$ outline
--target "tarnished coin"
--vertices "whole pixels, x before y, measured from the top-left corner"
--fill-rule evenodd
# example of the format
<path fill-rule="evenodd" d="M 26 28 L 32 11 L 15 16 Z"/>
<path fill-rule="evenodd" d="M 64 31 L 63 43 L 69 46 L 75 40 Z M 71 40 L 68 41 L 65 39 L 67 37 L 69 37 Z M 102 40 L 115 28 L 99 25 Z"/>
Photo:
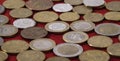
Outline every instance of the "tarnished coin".
<path fill-rule="evenodd" d="M 4 37 L 8 36 L 12 36 L 14 35 L 18 32 L 18 28 L 17 28 L 12 25 L 6 24 L 8 25 L 1 25 L 0 28 L 0 36 L 6 36 Z"/>
<path fill-rule="evenodd" d="M 4 40 L 1 36 L 0 38 L 0 46 L 3 45 L 4 41 Z"/>
<path fill-rule="evenodd" d="M 18 54 L 17 56 L 17 60 L 20 61 L 43 61 L 45 58 L 45 54 L 42 52 L 34 50 L 27 50 L 29 51 L 24 51 Z"/>
<path fill-rule="evenodd" d="M 53 10 L 57 12 L 67 12 L 72 10 L 73 9 L 72 5 L 71 5 L 67 3 L 57 3 L 59 4 L 55 4 L 53 7 Z"/>
<path fill-rule="evenodd" d="M 99 13 L 89 13 L 83 16 L 83 17 L 85 21 L 95 22 L 99 22 L 103 20 L 104 18 L 105 17 L 101 14 Z"/>
<path fill-rule="evenodd" d="M 54 56 L 56 57 L 52 57 L 45 60 L 47 61 L 70 61 L 70 59 L 64 57 L 60 57 Z"/>
<path fill-rule="evenodd" d="M 44 11 L 36 13 L 33 17 L 37 22 L 50 22 L 54 21 L 58 19 L 58 14 L 54 12 L 50 11 Z"/>
<path fill-rule="evenodd" d="M 105 19 L 115 21 L 120 21 L 120 12 L 108 12 L 104 15 L 105 17 Z"/>
<path fill-rule="evenodd" d="M 56 44 L 52 39 L 46 38 L 39 38 L 41 39 L 36 39 L 31 41 L 30 44 L 30 48 L 34 50 L 47 51 L 53 49 L 56 45 Z"/>
<path fill-rule="evenodd" d="M 87 32 L 93 30 L 95 28 L 95 24 L 91 22 L 79 20 L 79 21 L 72 22 L 70 25 L 71 29 L 75 31 L 82 31 Z"/>
<path fill-rule="evenodd" d="M 115 56 L 119 56 L 120 58 L 120 43 L 116 43 L 112 45 L 107 48 L 107 52 L 111 55 Z"/>
<path fill-rule="evenodd" d="M 35 26 L 36 24 L 35 20 L 34 20 L 30 18 L 22 18 L 20 19 L 16 19 L 13 23 L 14 26 L 18 28 L 27 28 Z"/>
<path fill-rule="evenodd" d="M 54 47 L 53 51 L 57 56 L 66 57 L 74 57 L 80 55 L 83 51 L 83 50 L 82 46 L 81 46 L 77 44 L 65 43 L 61 43 L 63 44 L 60 44 L 55 47 Z"/>
<path fill-rule="evenodd" d="M 83 32 L 77 31 L 72 31 L 68 32 L 63 35 L 63 39 L 65 42 L 72 43 L 82 43 L 86 41 L 87 41 L 88 37 L 89 38 L 87 34 Z"/>
<path fill-rule="evenodd" d="M 20 8 L 24 6 L 25 4 L 26 3 L 22 0 L 5 0 L 5 2 L 3 2 L 3 6 L 6 8 L 11 9 Z"/>
<path fill-rule="evenodd" d="M 55 21 L 53 22 L 48 23 L 45 25 L 45 29 L 50 32 L 64 32 L 68 30 L 69 30 L 69 24 L 65 22 L 61 21 Z"/>
<path fill-rule="evenodd" d="M 89 41 L 87 41 L 90 46 L 100 48 L 105 48 L 111 45 L 112 45 L 113 42 L 111 38 L 106 36 L 102 36 L 98 35 L 100 36 L 94 36 L 89 39 L 87 40 Z"/>
<path fill-rule="evenodd" d="M 17 53 L 27 50 L 29 48 L 29 44 L 23 40 L 10 40 L 6 42 L 1 46 L 1 48 L 2 50 L 8 53 Z"/>
<path fill-rule="evenodd" d="M 26 3 L 26 7 L 32 10 L 45 10 L 49 9 L 53 6 L 53 2 L 50 0 L 28 0 Z"/>
<path fill-rule="evenodd" d="M 4 61 L 5 60 L 8 58 L 8 54 L 6 52 L 0 51 L 0 60 Z"/>
<path fill-rule="evenodd" d="M 0 15 L 0 25 L 3 25 L 9 22 L 9 18 L 8 17 L 4 15 Z"/>
<path fill-rule="evenodd" d="M 60 14 L 60 16 L 59 16 L 61 20 L 66 21 L 74 21 L 79 19 L 80 17 L 81 16 L 77 13 L 73 12 L 67 12 Z"/>
<path fill-rule="evenodd" d="M 119 25 L 112 23 L 102 23 L 104 24 L 100 24 L 95 27 L 95 32 L 98 34 L 109 36 L 114 36 L 120 34 L 120 25 Z"/>
<path fill-rule="evenodd" d="M 92 8 L 84 6 L 85 5 L 81 5 L 79 6 L 75 6 L 73 9 L 73 11 L 78 13 L 79 14 L 87 14 L 92 12 L 94 10 Z"/>
<path fill-rule="evenodd" d="M 116 11 L 120 11 L 120 1 L 112 1 L 105 4 L 105 5 L 108 10 Z"/>
<path fill-rule="evenodd" d="M 11 10 L 9 14 L 11 15 L 9 16 L 12 16 L 14 18 L 22 18 L 29 17 L 34 13 L 32 11 L 26 8 L 19 8 Z"/>
<path fill-rule="evenodd" d="M 64 0 L 64 2 L 72 5 L 79 5 L 83 3 L 83 0 Z"/>
<path fill-rule="evenodd" d="M 21 31 L 21 35 L 23 38 L 30 39 L 38 39 L 46 36 L 48 33 L 45 29 L 38 27 L 29 27 L 31 28 L 27 28 Z"/>
<path fill-rule="evenodd" d="M 1 5 L 0 6 L 0 14 L 1 14 L 5 11 L 5 7 Z"/>
<path fill-rule="evenodd" d="M 80 61 L 109 61 L 110 57 L 106 52 L 98 50 L 90 50 L 83 52 L 79 57 Z"/>

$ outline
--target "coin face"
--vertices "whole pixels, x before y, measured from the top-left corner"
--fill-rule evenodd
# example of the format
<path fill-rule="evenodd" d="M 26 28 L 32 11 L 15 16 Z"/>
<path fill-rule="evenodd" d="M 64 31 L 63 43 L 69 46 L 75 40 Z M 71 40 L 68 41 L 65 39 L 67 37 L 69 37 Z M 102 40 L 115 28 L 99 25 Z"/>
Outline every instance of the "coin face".
<path fill-rule="evenodd" d="M 3 61 L 7 59 L 8 58 L 8 54 L 6 52 L 0 51 L 0 59 Z"/>
<path fill-rule="evenodd" d="M 26 7 L 32 10 L 45 10 L 49 9 L 53 6 L 53 2 L 50 0 L 28 0 L 26 3 Z"/>
<path fill-rule="evenodd" d="M 100 48 L 105 48 L 111 45 L 112 45 L 113 42 L 111 38 L 106 36 L 102 36 L 98 35 L 100 36 L 94 36 L 89 39 L 88 40 L 87 42 L 90 46 Z"/>
<path fill-rule="evenodd" d="M 53 51 L 57 56 L 66 57 L 74 57 L 80 55 L 83 51 L 83 50 L 82 46 L 81 46 L 77 44 L 65 43 L 61 43 L 63 44 L 60 44 L 55 47 L 54 47 Z M 72 48 L 72 49 L 71 50 L 71 48 Z"/>
<path fill-rule="evenodd" d="M 104 24 L 100 24 L 95 27 L 95 32 L 98 34 L 109 36 L 114 36 L 120 34 L 120 26 L 116 24 L 112 23 L 102 23 Z"/>
<path fill-rule="evenodd" d="M 2 50 L 8 53 L 17 53 L 27 50 L 29 47 L 28 43 L 23 40 L 12 40 L 5 42 L 1 47 Z"/>
<path fill-rule="evenodd" d="M 5 10 L 4 6 L 0 5 L 0 14 L 2 14 Z"/>
<path fill-rule="evenodd" d="M 68 30 L 69 30 L 69 24 L 65 22 L 61 21 L 55 21 L 53 22 L 48 23 L 45 25 L 45 29 L 50 32 L 64 32 Z"/>
<path fill-rule="evenodd" d="M 118 37 L 118 38 L 120 42 L 120 34 Z"/>
<path fill-rule="evenodd" d="M 38 39 L 46 36 L 48 33 L 45 29 L 38 27 L 29 27 L 31 28 L 27 28 L 21 31 L 21 35 L 23 38 L 30 39 Z"/>
<path fill-rule="evenodd" d="M 17 60 L 20 61 L 27 61 L 25 60 L 32 61 L 43 61 L 45 58 L 45 54 L 43 52 L 32 50 L 27 50 L 29 51 L 24 51 L 18 54 L 17 56 Z"/>
<path fill-rule="evenodd" d="M 88 37 L 89 38 L 87 34 L 83 32 L 77 31 L 70 31 L 72 32 L 68 32 L 63 35 L 63 39 L 65 42 L 72 43 L 82 43 L 86 41 L 87 41 Z"/>
<path fill-rule="evenodd" d="M 47 61 L 71 61 L 67 58 L 61 57 L 54 56 L 56 57 L 52 57 L 45 60 Z"/>
<path fill-rule="evenodd" d="M 35 20 L 34 20 L 30 18 L 22 18 L 20 19 L 16 19 L 13 23 L 14 26 L 18 28 L 27 28 L 35 26 L 36 24 Z"/>
<path fill-rule="evenodd" d="M 4 42 L 4 40 L 1 36 L 0 39 L 0 47 Z"/>
<path fill-rule="evenodd" d="M 90 50 L 83 52 L 79 57 L 80 61 L 109 61 L 110 57 L 106 52 L 98 50 Z"/>
<path fill-rule="evenodd" d="M 87 32 L 93 30 L 95 28 L 95 24 L 91 22 L 79 20 L 79 21 L 72 22 L 70 25 L 71 29 L 75 31 L 80 31 Z"/>
<path fill-rule="evenodd" d="M 64 21 L 74 21 L 79 19 L 80 17 L 81 16 L 77 13 L 71 12 L 67 12 L 60 14 L 59 18 Z"/>
<path fill-rule="evenodd" d="M 9 14 L 11 15 L 9 16 L 12 16 L 14 18 L 22 18 L 29 17 L 34 13 L 32 11 L 26 8 L 19 8 L 11 10 Z"/>
<path fill-rule="evenodd" d="M 53 7 L 53 10 L 57 12 L 67 12 L 72 10 L 73 8 L 70 4 L 64 3 L 57 3 L 59 4 L 55 4 Z"/>
<path fill-rule="evenodd" d="M 8 25 L 1 25 L 0 28 L 0 36 L 5 36 L 3 37 L 9 36 L 13 36 L 14 35 L 18 32 L 18 28 L 17 28 L 12 25 L 6 24 Z"/>
<path fill-rule="evenodd" d="M 50 11 L 44 11 L 36 13 L 33 17 L 37 22 L 45 22 L 43 23 L 47 22 L 51 22 L 54 21 L 58 19 L 58 14 L 54 12 Z"/>
<path fill-rule="evenodd" d="M 36 39 L 31 41 L 30 44 L 31 49 L 35 50 L 46 51 L 50 50 L 54 48 L 56 44 L 52 39 L 46 38 L 42 38 L 40 39 Z"/>
<path fill-rule="evenodd" d="M 3 25 L 9 22 L 9 18 L 8 17 L 4 15 L 0 15 L 0 25 Z"/>
<path fill-rule="evenodd" d="M 72 5 L 79 5 L 83 3 L 83 0 L 64 0 L 64 2 Z"/>

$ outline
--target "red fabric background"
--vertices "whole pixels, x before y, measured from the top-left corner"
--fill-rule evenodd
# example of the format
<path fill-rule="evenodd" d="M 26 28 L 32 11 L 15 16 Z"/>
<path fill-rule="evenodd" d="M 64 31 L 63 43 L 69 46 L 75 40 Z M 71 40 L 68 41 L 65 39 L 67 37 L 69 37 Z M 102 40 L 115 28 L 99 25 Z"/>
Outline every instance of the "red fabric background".
<path fill-rule="evenodd" d="M 57 44 L 64 43 L 63 39 L 62 41 L 62 35 L 65 33 L 59 34 L 49 33 L 49 36 L 48 34 L 47 38 L 51 38 L 51 39 L 55 40 L 55 41 Z M 6 42 L 7 41 L 15 39 L 22 39 L 27 41 L 28 42 L 31 40 L 23 39 L 20 35 L 20 31 L 22 30 L 19 30 L 19 34 L 18 32 L 14 37 L 6 38 L 4 38 Z M 94 12 L 102 13 L 103 15 L 107 12 L 109 11 L 104 8 L 94 8 Z M 10 10 L 6 9 L 5 13 L 2 14 L 8 16 L 10 20 L 9 23 L 10 24 L 12 24 L 15 19 L 10 16 L 9 13 Z M 94 48 L 87 45 L 89 44 L 85 43 L 81 43 L 83 44 L 79 44 L 83 46 L 84 50 L 84 51 L 93 49 L 97 49 L 98 48 Z M 16 59 L 16 55 L 18 54 L 9 54 L 9 58 L 5 61 L 18 61 Z M 56 55 L 51 51 L 53 50 L 47 52 L 43 52 L 46 54 L 46 58 L 48 58 Z M 96 25 L 102 23 L 109 23 L 107 22 L 111 23 L 115 23 L 120 24 L 120 22 L 117 22 L 105 20 L 104 21 L 97 23 L 96 24 Z M 120 61 L 120 57 L 117 57 L 111 56 L 110 61 Z M 116 43 L 120 42 L 118 39 L 118 36 L 113 36 L 115 37 L 110 37 L 113 39 L 114 43 Z M 89 37 L 96 35 L 98 35 L 93 31 L 89 32 L 88 31 Z M 42 27 L 43 27 L 43 29 L 45 24 L 41 23 L 37 23 L 37 25 L 35 26 Z M 78 57 L 74 57 L 76 58 L 71 58 L 70 57 L 71 61 L 79 61 Z M 106 2 L 115 1 L 120 1 L 120 0 L 106 0 Z M 0 0 L 0 4 L 1 4 L 6 0 Z M 106 51 L 106 49 L 99 49 L 97 50 L 102 50 Z M 55 4 L 58 3 L 63 3 L 61 2 L 54 2 Z M 82 17 L 79 19 L 84 19 Z M 31 17 L 32 19 L 32 16 Z"/>

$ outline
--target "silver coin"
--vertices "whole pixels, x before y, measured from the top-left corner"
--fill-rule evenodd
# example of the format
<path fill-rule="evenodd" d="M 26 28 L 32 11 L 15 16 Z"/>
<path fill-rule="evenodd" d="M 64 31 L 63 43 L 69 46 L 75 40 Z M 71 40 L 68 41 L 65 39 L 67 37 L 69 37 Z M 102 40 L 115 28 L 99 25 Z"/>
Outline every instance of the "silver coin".
<path fill-rule="evenodd" d="M 1 36 L 0 39 L 0 46 L 3 44 L 4 40 Z"/>
<path fill-rule="evenodd" d="M 5 10 L 5 9 L 1 4 L 0 6 L 0 14 L 4 12 Z"/>

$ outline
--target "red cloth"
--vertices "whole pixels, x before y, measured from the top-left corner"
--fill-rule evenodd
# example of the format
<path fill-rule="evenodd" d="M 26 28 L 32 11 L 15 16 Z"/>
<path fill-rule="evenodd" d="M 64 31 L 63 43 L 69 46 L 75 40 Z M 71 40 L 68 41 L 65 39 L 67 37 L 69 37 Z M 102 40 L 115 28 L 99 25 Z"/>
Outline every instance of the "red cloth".
<path fill-rule="evenodd" d="M 64 33 L 63 34 L 59 34 L 49 33 L 49 35 L 47 37 L 52 39 L 56 41 L 55 42 L 58 44 L 61 43 L 65 43 L 64 42 L 62 38 L 62 36 Z M 11 37 L 7 38 L 9 37 L 4 38 L 5 40 L 6 41 L 16 39 L 22 39 L 27 41 L 28 42 L 31 40 L 24 39 L 20 36 L 20 32 L 18 33 L 13 37 Z M 108 12 L 108 10 L 104 8 L 100 9 L 102 8 L 94 8 L 94 12 L 96 12 L 104 14 L 107 12 Z M 9 23 L 10 24 L 12 24 L 15 19 L 10 16 L 9 13 L 10 10 L 6 9 L 5 13 L 2 14 L 8 16 L 10 20 Z M 5 61 L 18 61 L 16 59 L 16 55 L 18 54 L 9 54 L 9 58 Z M 81 43 L 83 44 L 79 44 L 83 46 L 84 50 L 84 51 L 93 49 L 97 49 L 89 46 L 88 45 L 87 43 Z M 47 51 L 49 52 L 43 52 L 46 54 L 46 58 L 48 58 L 56 55 L 51 51 Z M 117 57 L 111 56 L 110 61 L 120 61 L 120 57 Z M 96 24 L 96 25 L 102 23 L 110 22 L 120 24 L 120 22 L 117 22 L 105 20 L 104 21 L 97 23 Z M 120 42 L 118 39 L 118 36 L 113 36 L 115 37 L 110 37 L 113 39 L 114 43 L 116 43 Z M 96 35 L 98 35 L 93 31 L 89 32 L 88 31 L 89 37 Z M 39 23 L 38 22 L 36 26 L 41 27 L 43 27 L 43 29 L 45 24 Z M 74 57 L 76 58 L 71 58 L 70 57 L 71 61 L 79 61 L 78 57 Z M 106 0 L 106 2 L 115 1 L 120 1 L 120 0 Z M 0 0 L 0 4 L 1 4 L 6 0 Z M 102 50 L 106 51 L 106 49 L 99 49 L 97 50 Z M 57 3 L 62 3 L 60 2 L 54 2 Z"/>

